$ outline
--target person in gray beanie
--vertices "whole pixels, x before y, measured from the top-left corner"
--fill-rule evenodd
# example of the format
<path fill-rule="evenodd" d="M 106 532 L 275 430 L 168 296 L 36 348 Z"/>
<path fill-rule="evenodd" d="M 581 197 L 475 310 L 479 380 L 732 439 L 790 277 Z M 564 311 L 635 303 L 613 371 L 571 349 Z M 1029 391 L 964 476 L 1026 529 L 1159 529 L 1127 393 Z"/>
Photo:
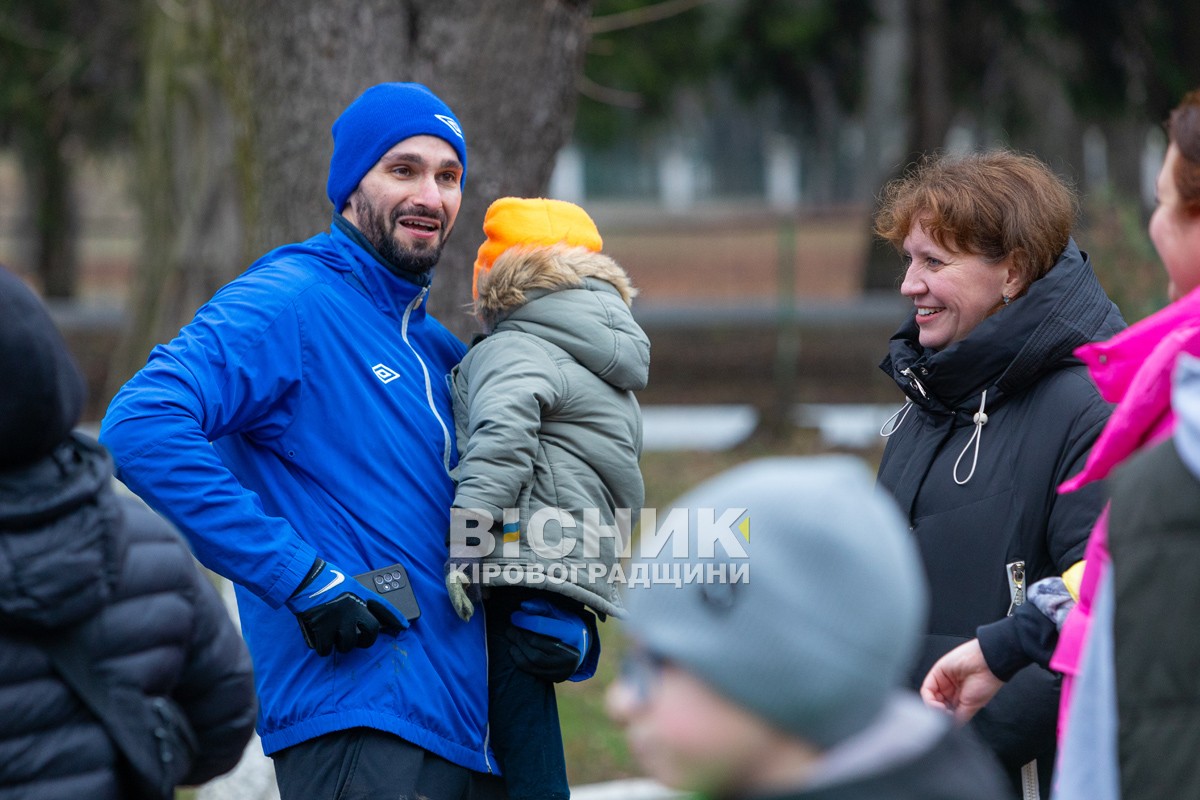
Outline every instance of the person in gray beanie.
<path fill-rule="evenodd" d="M 152 350 L 147 364 L 115 396 L 102 423 L 101 439 L 113 452 L 120 479 L 183 530 L 202 563 L 235 583 L 243 633 L 250 647 L 261 706 L 257 730 L 274 766 L 282 800 L 331 797 L 422 796 L 435 800 L 499 797 L 504 790 L 489 739 L 487 664 L 483 615 L 464 624 L 449 603 L 443 572 L 457 457 L 449 375 L 467 347 L 426 310 L 432 276 L 459 213 L 467 170 L 466 131 L 450 107 L 427 86 L 391 81 L 366 88 L 334 121 L 327 183 L 331 223 L 326 231 L 269 252 L 212 297 L 173 341 Z M 562 648 L 532 646 L 552 637 L 524 628 L 518 633 L 551 668 L 578 657 Z"/>
<path fill-rule="evenodd" d="M 631 647 L 621 676 L 608 691 L 609 714 L 625 727 L 631 750 L 653 777 L 669 785 L 721 798 L 989 800 L 1006 796 L 999 766 L 967 732 L 954 727 L 949 717 L 925 708 L 916 694 L 901 688 L 916 652 L 927 604 L 922 567 L 898 511 L 862 462 L 849 456 L 762 459 L 741 465 L 698 486 L 673 505 L 688 514 L 686 553 L 660 542 L 635 560 L 625 598 Z"/>
<path fill-rule="evenodd" d="M 40 298 L 11 272 L 0 268 L 0 360 L 11 379 L 0 397 L 0 709 L 0 796 L 42 800 L 72 796 L 98 798 L 141 797 L 109 734 L 119 715 L 97 717 L 67 675 L 82 669 L 93 676 L 94 686 L 110 698 L 108 710 L 146 723 L 140 712 L 163 708 L 176 735 L 161 738 L 167 749 L 161 752 L 147 725 L 136 751 L 165 764 L 157 786 L 171 793 L 176 784 L 198 784 L 235 767 L 252 732 L 256 707 L 249 654 L 213 585 L 197 568 L 185 543 L 169 525 L 133 498 L 114 492 L 109 456 L 95 440 L 75 431 L 85 399 L 85 381 Z"/>

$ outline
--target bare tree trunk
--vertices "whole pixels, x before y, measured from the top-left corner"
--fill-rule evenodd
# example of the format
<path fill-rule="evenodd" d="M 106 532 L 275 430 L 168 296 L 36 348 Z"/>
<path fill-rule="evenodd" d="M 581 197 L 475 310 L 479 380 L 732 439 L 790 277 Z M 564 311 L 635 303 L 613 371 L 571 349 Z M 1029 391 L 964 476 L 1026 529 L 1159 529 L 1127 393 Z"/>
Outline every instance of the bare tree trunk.
<path fill-rule="evenodd" d="M 820 207 L 832 204 L 835 198 L 840 139 L 845 130 L 843 114 L 837 98 L 832 75 L 826 67 L 818 65 L 808 71 L 809 90 L 813 100 L 814 111 L 812 124 L 814 133 L 814 156 L 810 169 L 809 200 Z"/>
<path fill-rule="evenodd" d="M 914 60 L 917 55 L 913 40 L 914 15 L 910 0 L 875 0 L 873 7 L 878 23 L 868 39 L 865 126 L 866 135 L 863 197 L 870 200 L 871 216 L 868 220 L 866 233 L 869 243 L 863 273 L 863 290 L 870 292 L 893 292 L 897 288 L 899 260 L 890 246 L 879 241 L 873 234 L 873 219 L 878 193 L 888 179 L 901 173 L 911 157 L 916 139 L 914 116 L 910 100 L 915 94 Z"/>
<path fill-rule="evenodd" d="M 914 0 L 913 44 L 914 48 L 912 81 L 914 122 L 910 150 L 916 155 L 938 150 L 943 146 L 953 112 L 949 94 L 945 42 L 949 34 L 947 30 L 945 0 Z"/>
<path fill-rule="evenodd" d="M 66 159 L 66 121 L 51 108 L 48 112 L 45 124 L 32 133 L 19 137 L 20 161 L 31 212 L 30 226 L 33 236 L 30 260 L 39 279 L 43 295 L 53 298 L 70 298 L 76 293 L 78 278 L 78 209 L 71 179 L 73 172 Z"/>
<path fill-rule="evenodd" d="M 1083 127 L 1060 81 L 1056 80 L 1052 71 L 1045 68 L 1044 63 L 1013 59 L 1012 73 L 1016 82 L 1020 99 L 1025 108 L 1032 110 L 1033 122 L 1027 129 L 1014 134 L 1012 144 L 1016 148 L 1036 153 L 1055 170 L 1078 186 L 1083 186 Z"/>
<path fill-rule="evenodd" d="M 858 174 L 857 194 L 864 199 L 874 198 L 885 178 L 902 166 L 899 162 L 907 152 L 909 121 L 909 93 L 905 77 L 909 75 L 912 52 L 909 44 L 911 35 L 909 0 L 874 0 L 872 7 L 877 23 L 867 38 L 864 72 L 864 159 Z"/>
<path fill-rule="evenodd" d="M 545 191 L 558 150 L 568 141 L 574 115 L 576 78 L 581 68 L 590 11 L 589 0 L 324 0 L 198 0 L 185 4 L 162 1 L 148 3 L 162 49 L 152 61 L 147 114 L 146 168 L 138 180 L 148 190 L 142 201 L 146 221 L 146 257 L 142 265 L 135 324 L 114 375 L 114 387 L 142 363 L 152 344 L 170 337 L 208 294 L 270 248 L 310 236 L 329 227 L 332 209 L 325 195 L 333 120 L 360 92 L 380 81 L 414 81 L 426 84 L 452 107 L 462 123 L 468 144 L 468 172 L 462 209 L 436 275 L 431 308 L 453 331 L 465 337 L 476 327 L 467 313 L 471 267 L 482 236 L 482 221 L 488 202 L 504 194 L 536 195 Z M 192 164 L 205 173 L 198 188 L 188 171 Z"/>
<path fill-rule="evenodd" d="M 414 81 L 426 84 L 453 108 L 467 134 L 469 166 L 462 211 L 438 272 L 433 307 L 460 333 L 471 327 L 461 310 L 469 298 L 469 279 L 487 204 L 501 194 L 538 194 L 546 189 L 558 149 L 568 140 L 574 114 L 576 77 L 582 62 L 590 4 L 576 0 L 445 0 L 435 4 L 414 0 L 264 0 L 252 4 L 235 0 L 215 0 L 238 44 L 229 68 L 247 88 L 243 122 L 253 133 L 239 187 L 253 208 L 244 260 L 271 247 L 307 237 L 328 226 L 332 209 L 325 196 L 333 121 L 349 102 L 369 86 L 383 81 Z"/>
<path fill-rule="evenodd" d="M 221 63 L 220 52 L 227 45 L 211 0 L 195 0 L 189 3 L 148 2 L 144 29 L 146 57 L 144 99 L 138 123 L 138 154 L 134 183 L 145 234 L 131 293 L 131 320 L 109 370 L 108 389 L 110 395 L 144 363 L 152 345 L 169 340 L 209 296 L 243 267 L 243 204 L 236 173 L 239 140 L 230 99 L 215 68 Z"/>
<path fill-rule="evenodd" d="M 1101 124 L 1108 146 L 1108 172 L 1113 190 L 1118 196 L 1139 199 L 1141 195 L 1141 175 L 1142 159 L 1149 127 L 1145 121 L 1146 115 L 1131 112 L 1123 116 L 1111 118 Z"/>

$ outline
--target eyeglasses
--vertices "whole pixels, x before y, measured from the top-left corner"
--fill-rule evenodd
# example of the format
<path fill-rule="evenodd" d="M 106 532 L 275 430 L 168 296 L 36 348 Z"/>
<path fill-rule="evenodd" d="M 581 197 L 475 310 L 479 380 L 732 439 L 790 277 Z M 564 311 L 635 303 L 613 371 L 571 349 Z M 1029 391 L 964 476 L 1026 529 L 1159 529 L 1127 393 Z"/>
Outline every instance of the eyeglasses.
<path fill-rule="evenodd" d="M 635 700 L 639 703 L 646 702 L 659 681 L 663 667 L 668 663 L 665 658 L 643 647 L 634 646 L 627 652 L 622 661 L 620 671 L 620 681 L 630 689 Z"/>

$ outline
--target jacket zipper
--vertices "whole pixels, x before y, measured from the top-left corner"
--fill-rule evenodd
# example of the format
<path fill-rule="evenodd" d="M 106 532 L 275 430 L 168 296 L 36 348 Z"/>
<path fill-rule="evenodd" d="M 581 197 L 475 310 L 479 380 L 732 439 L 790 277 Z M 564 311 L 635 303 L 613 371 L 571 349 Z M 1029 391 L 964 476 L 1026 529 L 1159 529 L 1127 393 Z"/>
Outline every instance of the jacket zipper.
<path fill-rule="evenodd" d="M 488 756 L 490 744 L 490 713 L 485 719 L 485 734 L 483 744 L 483 757 L 489 774 L 494 774 L 494 770 Z M 487 631 L 487 621 L 480 608 L 479 614 L 483 617 L 482 621 L 484 630 L 485 670 L 485 674 L 490 674 L 490 654 L 488 646 Z"/>
<path fill-rule="evenodd" d="M 448 427 L 438 411 L 432 393 L 432 383 L 429 371 L 424 361 L 408 339 L 408 326 L 410 315 L 426 297 L 428 290 L 427 286 L 414 298 L 406 308 L 403 316 L 401 333 L 402 339 L 412 352 L 422 369 L 425 384 L 427 405 L 442 429 L 444 440 L 443 462 L 446 473 L 450 474 L 451 441 Z M 485 733 L 482 753 L 489 775 L 495 772 L 488 756 L 488 751 L 490 744 L 490 721 L 485 721 Z M 487 669 L 488 657 L 485 619 L 484 624 L 485 662 L 485 675 Z"/>
<path fill-rule="evenodd" d="M 1022 800 L 1039 800 L 1040 796 L 1040 791 L 1036 759 L 1027 763 L 1021 768 Z"/>
<path fill-rule="evenodd" d="M 446 473 L 450 475 L 451 447 L 451 439 L 449 430 L 446 423 L 437 410 L 432 391 L 432 383 L 428 367 L 408 338 L 408 326 L 411 313 L 418 307 L 428 294 L 428 287 L 424 287 L 406 308 L 402 320 L 402 327 L 401 331 L 402 339 L 409 348 L 420 365 L 423 373 L 426 394 L 427 406 L 438 422 L 442 430 L 444 443 L 443 452 L 443 465 Z"/>
<path fill-rule="evenodd" d="M 427 406 L 441 427 L 444 441 L 443 456 L 444 469 L 450 475 L 451 445 L 449 429 L 437 409 L 432 392 L 432 384 L 428 367 L 408 338 L 408 325 L 411 313 L 418 308 L 428 294 L 429 288 L 424 286 L 415 298 L 406 306 L 401 323 L 401 338 L 409 348 L 417 362 L 421 367 L 425 383 Z M 495 771 L 488 755 L 490 744 L 490 721 L 485 721 L 485 733 L 482 754 L 489 774 L 494 774 Z M 349 274 L 355 282 L 369 298 L 371 298 L 356 275 Z M 486 640 L 486 620 L 485 623 L 485 673 L 486 675 L 488 655 Z"/>
<path fill-rule="evenodd" d="M 1025 583 L 1025 561 L 1013 561 L 1005 566 L 1009 586 L 1011 602 L 1007 615 L 1011 617 L 1017 606 L 1024 604 L 1026 598 Z"/>

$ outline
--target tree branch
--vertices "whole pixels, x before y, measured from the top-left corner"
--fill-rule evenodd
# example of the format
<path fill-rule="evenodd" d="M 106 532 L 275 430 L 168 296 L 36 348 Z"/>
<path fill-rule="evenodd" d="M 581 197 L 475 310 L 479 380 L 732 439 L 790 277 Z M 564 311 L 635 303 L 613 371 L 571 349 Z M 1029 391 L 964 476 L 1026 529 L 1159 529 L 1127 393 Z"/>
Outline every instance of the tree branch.
<path fill-rule="evenodd" d="M 581 74 L 577 79 L 577 89 L 581 95 L 604 104 L 623 108 L 636 109 L 641 108 L 643 104 L 643 99 L 640 93 L 628 91 L 600 85 L 586 76 Z"/>
<path fill-rule="evenodd" d="M 634 27 L 668 18 L 715 1 L 716 0 L 665 0 L 656 4 L 596 18 L 589 20 L 589 31 L 592 36 Z"/>

